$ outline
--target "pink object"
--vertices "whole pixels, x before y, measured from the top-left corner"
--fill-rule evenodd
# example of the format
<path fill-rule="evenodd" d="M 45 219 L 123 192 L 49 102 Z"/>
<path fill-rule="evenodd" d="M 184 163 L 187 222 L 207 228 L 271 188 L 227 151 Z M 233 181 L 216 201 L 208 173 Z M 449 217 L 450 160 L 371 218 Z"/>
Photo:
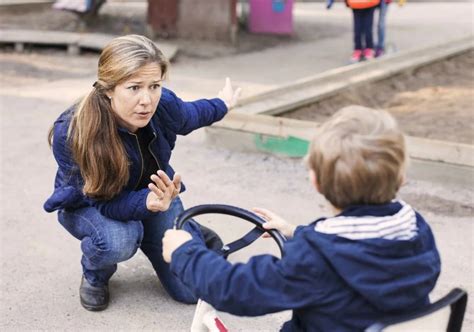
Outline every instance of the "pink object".
<path fill-rule="evenodd" d="M 196 308 L 191 328 L 191 332 L 227 332 L 229 331 L 220 318 L 218 317 L 217 312 L 211 305 L 200 299 L 199 298 Z"/>
<path fill-rule="evenodd" d="M 373 49 L 369 48 L 365 48 L 363 52 L 363 57 L 364 55 L 365 60 L 370 60 L 374 58 L 374 53 Z"/>
<path fill-rule="evenodd" d="M 250 10 L 249 17 L 249 28 L 250 32 L 257 33 L 282 34 L 288 35 L 293 33 L 293 17 L 292 13 L 294 0 L 249 0 L 249 6 Z"/>
<path fill-rule="evenodd" d="M 357 49 L 355 50 L 354 50 L 352 55 L 349 61 L 351 63 L 356 63 L 360 61 L 361 61 L 362 57 L 362 50 L 358 49 Z"/>
<path fill-rule="evenodd" d="M 227 327 L 223 324 L 223 322 L 217 317 L 214 318 L 214 323 L 216 327 L 219 331 L 220 332 L 228 332 L 228 331 Z"/>

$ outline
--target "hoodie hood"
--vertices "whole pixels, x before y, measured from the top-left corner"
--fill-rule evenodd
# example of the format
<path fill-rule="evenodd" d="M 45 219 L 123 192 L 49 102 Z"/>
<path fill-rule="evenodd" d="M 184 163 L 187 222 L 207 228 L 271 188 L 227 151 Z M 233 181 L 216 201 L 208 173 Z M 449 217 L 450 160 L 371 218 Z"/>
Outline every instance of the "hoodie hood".
<path fill-rule="evenodd" d="M 404 202 L 395 201 L 388 204 L 367 206 L 354 206 L 347 209 L 336 217 L 319 220 L 315 223 L 313 236 L 307 233 L 308 241 L 320 252 L 348 285 L 375 307 L 379 310 L 389 312 L 403 310 L 424 304 L 435 284 L 440 272 L 440 260 L 431 230 L 423 218 Z"/>

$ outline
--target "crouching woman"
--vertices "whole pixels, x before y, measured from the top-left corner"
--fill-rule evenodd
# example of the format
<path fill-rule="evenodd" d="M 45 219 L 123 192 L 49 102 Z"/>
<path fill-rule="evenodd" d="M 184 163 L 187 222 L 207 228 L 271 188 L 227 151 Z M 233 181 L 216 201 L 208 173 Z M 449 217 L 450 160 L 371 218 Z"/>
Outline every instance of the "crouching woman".
<path fill-rule="evenodd" d="M 233 91 L 228 79 L 218 98 L 184 102 L 171 91 L 161 86 L 168 69 L 168 63 L 162 53 L 152 41 L 142 36 L 130 35 L 114 39 L 105 47 L 99 58 L 97 80 L 89 94 L 82 101 L 62 113 L 52 127 L 49 138 L 58 167 L 52 196 L 45 202 L 44 209 L 49 212 L 57 211 L 60 224 L 71 234 L 81 242 L 83 272 L 80 289 L 80 300 L 85 309 L 98 311 L 106 308 L 109 300 L 108 281 L 117 269 L 117 264 L 132 257 L 140 247 L 151 262 L 163 286 L 175 300 L 187 303 L 195 302 L 196 298 L 170 271 L 162 256 L 162 238 L 165 231 L 172 228 L 173 220 L 184 209 L 178 194 L 184 190 L 180 177 L 168 163 L 178 135 L 185 135 L 198 128 L 209 125 L 223 118 L 227 111 L 235 103 L 240 90 Z M 189 224 L 189 231 L 212 248 L 221 245 L 220 239 L 209 230 L 194 222 Z"/>

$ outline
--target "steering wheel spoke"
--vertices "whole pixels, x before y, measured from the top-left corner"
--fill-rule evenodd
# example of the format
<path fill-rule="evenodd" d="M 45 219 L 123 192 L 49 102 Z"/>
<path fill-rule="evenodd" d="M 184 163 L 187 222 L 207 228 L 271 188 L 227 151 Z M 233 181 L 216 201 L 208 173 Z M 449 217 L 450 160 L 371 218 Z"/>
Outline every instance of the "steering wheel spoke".
<path fill-rule="evenodd" d="M 246 247 L 257 240 L 257 239 L 265 232 L 257 227 L 255 227 L 241 238 L 223 246 L 224 247 L 220 250 L 220 254 L 225 257 L 229 256 L 230 254 Z"/>

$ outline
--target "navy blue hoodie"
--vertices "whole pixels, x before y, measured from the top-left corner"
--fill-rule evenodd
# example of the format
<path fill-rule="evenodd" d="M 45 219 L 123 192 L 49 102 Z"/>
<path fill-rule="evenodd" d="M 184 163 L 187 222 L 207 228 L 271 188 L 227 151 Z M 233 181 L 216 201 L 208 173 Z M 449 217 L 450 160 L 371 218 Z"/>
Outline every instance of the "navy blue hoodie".
<path fill-rule="evenodd" d="M 255 316 L 292 309 L 293 318 L 282 327 L 282 331 L 362 331 L 382 316 L 404 312 L 429 303 L 428 295 L 434 287 L 440 271 L 440 260 L 432 233 L 426 221 L 406 203 L 395 201 L 385 205 L 357 206 L 350 207 L 335 217 L 321 219 L 307 226 L 299 226 L 292 239 L 285 244 L 285 253 L 281 259 L 268 255 L 255 256 L 246 263 L 231 264 L 217 254 L 206 249 L 199 241 L 191 240 L 176 249 L 172 257 L 171 270 L 202 299 L 221 311 L 244 316 Z"/>

